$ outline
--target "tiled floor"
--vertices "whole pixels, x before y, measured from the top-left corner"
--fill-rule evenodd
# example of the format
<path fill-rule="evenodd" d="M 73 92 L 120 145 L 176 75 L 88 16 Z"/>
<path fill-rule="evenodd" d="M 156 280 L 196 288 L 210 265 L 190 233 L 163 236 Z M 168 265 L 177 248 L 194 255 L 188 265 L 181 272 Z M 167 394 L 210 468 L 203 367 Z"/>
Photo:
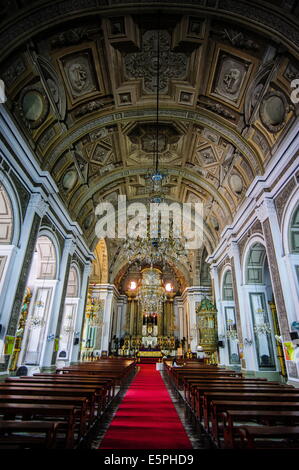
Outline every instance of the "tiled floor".
<path fill-rule="evenodd" d="M 169 393 L 175 407 L 189 438 L 194 449 L 208 449 L 213 447 L 208 436 L 195 421 L 190 412 L 185 406 L 183 398 L 173 390 L 169 382 L 167 374 L 162 371 L 161 374 Z M 126 391 L 130 384 L 129 383 L 127 388 L 121 390 L 110 405 L 106 412 L 99 421 L 95 424 L 88 437 L 81 446 L 83 448 L 98 449 L 103 437 L 111 422 Z"/>

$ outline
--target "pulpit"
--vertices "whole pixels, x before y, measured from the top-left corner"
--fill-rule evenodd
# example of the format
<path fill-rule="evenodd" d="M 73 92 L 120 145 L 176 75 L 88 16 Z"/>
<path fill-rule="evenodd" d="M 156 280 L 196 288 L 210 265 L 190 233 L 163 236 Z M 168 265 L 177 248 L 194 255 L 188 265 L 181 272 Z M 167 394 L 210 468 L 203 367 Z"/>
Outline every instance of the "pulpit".
<path fill-rule="evenodd" d="M 218 363 L 218 358 L 217 351 L 218 343 L 217 320 L 217 311 L 216 307 L 208 298 L 204 298 L 196 309 L 198 329 L 199 329 L 199 343 L 205 353 L 207 357 L 207 362 L 210 364 L 214 364 Z"/>

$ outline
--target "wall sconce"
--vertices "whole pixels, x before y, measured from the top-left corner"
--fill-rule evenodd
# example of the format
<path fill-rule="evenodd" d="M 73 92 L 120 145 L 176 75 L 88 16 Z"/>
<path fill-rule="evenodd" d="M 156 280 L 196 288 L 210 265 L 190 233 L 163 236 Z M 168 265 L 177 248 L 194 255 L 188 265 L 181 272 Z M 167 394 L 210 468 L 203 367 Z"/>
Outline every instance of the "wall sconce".
<path fill-rule="evenodd" d="M 253 340 L 249 340 L 248 338 L 244 338 L 244 344 L 248 346 L 251 346 L 253 344 Z"/>

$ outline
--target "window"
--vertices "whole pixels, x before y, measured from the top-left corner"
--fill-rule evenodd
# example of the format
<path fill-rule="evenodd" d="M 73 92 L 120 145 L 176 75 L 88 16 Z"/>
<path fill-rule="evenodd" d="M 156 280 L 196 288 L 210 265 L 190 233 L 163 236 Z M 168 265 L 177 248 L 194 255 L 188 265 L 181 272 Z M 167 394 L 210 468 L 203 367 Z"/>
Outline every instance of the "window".
<path fill-rule="evenodd" d="M 234 300 L 233 289 L 232 278 L 232 274 L 230 270 L 225 273 L 223 283 L 223 291 L 222 296 L 223 294 L 223 300 L 231 301 Z"/>
<path fill-rule="evenodd" d="M 251 248 L 248 255 L 247 259 L 246 268 L 246 284 L 263 284 L 263 279 L 264 263 L 266 254 L 264 246 L 259 243 L 255 243 Z"/>
<path fill-rule="evenodd" d="M 290 243 L 290 249 L 292 253 L 299 253 L 299 206 L 298 206 L 295 211 L 292 217 L 291 222 L 289 235 Z"/>

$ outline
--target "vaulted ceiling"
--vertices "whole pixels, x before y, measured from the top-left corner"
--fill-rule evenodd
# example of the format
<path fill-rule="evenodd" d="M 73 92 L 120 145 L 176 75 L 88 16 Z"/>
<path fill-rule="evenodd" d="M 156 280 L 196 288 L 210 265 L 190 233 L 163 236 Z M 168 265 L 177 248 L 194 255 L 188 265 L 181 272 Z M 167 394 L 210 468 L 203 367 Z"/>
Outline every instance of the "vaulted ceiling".
<path fill-rule="evenodd" d="M 72 216 L 81 226 L 88 245 L 94 249 L 96 243 L 94 210 L 100 200 L 115 201 L 120 194 L 126 194 L 129 200 L 142 200 L 147 197 L 147 174 L 152 167 L 156 117 L 157 31 L 160 30 L 160 55 L 159 146 L 161 171 L 165 174 L 163 189 L 167 199 L 182 202 L 205 202 L 205 241 L 208 253 L 214 249 L 222 229 L 231 222 L 255 176 L 263 174 L 277 146 L 285 136 L 296 115 L 295 106 L 290 102 L 291 81 L 299 75 L 298 51 L 299 41 L 296 2 L 288 1 L 262 2 L 202 0 L 181 5 L 174 1 L 155 2 L 86 1 L 19 1 L 1 2 L 3 12 L 0 37 L 1 53 L 0 76 L 6 82 L 8 101 L 6 105 L 29 142 L 42 168 L 52 174 L 59 188 L 61 199 Z"/>

